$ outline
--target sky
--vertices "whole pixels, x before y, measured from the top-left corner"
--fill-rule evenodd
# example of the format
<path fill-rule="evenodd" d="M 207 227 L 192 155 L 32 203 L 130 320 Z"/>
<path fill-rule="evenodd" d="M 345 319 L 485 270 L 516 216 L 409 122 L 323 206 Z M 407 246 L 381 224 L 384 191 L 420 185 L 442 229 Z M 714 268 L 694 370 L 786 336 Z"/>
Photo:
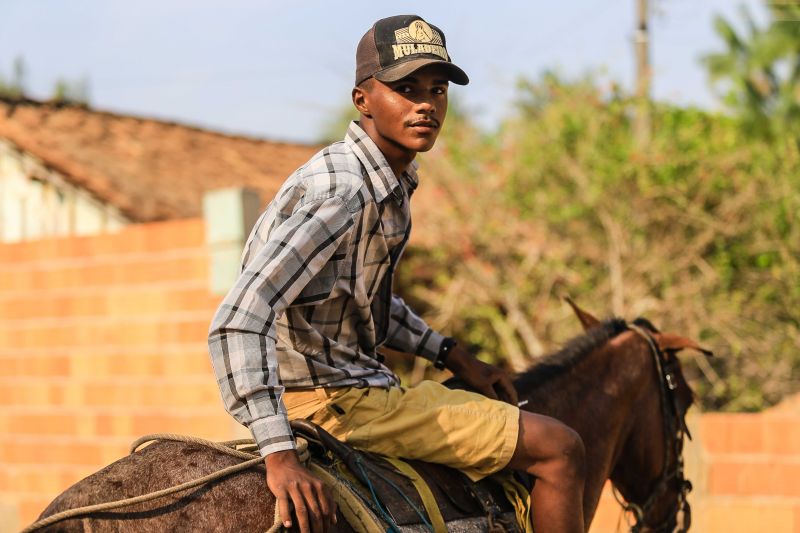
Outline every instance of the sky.
<path fill-rule="evenodd" d="M 452 86 L 451 92 L 484 128 L 493 128 L 512 110 L 516 81 L 521 77 L 535 79 L 548 68 L 570 78 L 594 71 L 600 83 L 610 85 L 613 80 L 632 91 L 634 75 L 633 39 L 636 0 L 508 1 L 417 1 L 391 2 L 380 0 L 335 1 L 312 0 L 139 0 L 135 2 L 111 0 L 0 0 L 0 76 L 10 78 L 15 57 L 23 57 L 27 68 L 26 89 L 33 98 L 49 98 L 57 79 L 88 80 L 90 104 L 97 109 L 176 121 L 227 132 L 277 140 L 313 142 L 350 100 L 355 64 L 355 49 L 360 38 L 379 17 L 415 12 L 444 31 L 451 58 L 471 76 L 468 87 Z M 723 48 L 712 26 L 715 13 L 739 21 L 739 7 L 746 4 L 758 19 L 765 15 L 761 0 L 651 0 L 651 59 L 653 67 L 653 95 L 656 99 L 715 110 L 720 108 L 698 57 Z"/>

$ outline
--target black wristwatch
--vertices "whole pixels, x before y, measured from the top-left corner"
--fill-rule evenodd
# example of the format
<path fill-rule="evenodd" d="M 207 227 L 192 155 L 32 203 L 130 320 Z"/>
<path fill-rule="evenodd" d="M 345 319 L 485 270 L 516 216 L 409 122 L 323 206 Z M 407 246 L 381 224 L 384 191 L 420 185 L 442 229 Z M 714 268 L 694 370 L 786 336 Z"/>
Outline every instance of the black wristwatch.
<path fill-rule="evenodd" d="M 433 365 L 436 369 L 443 370 L 445 369 L 445 365 L 448 356 L 451 351 L 457 344 L 456 340 L 450 337 L 446 337 L 443 341 L 440 348 L 439 352 L 437 356 L 433 361 Z"/>

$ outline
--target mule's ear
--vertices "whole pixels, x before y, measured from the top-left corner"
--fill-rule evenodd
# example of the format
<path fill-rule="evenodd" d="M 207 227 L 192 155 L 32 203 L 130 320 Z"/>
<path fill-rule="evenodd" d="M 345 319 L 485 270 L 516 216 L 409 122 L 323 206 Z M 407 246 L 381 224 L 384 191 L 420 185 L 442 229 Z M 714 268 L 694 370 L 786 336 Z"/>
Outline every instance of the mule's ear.
<path fill-rule="evenodd" d="M 597 326 L 601 323 L 599 320 L 589 313 L 580 308 L 571 298 L 567 296 L 564 299 L 571 307 L 577 316 L 583 327 L 585 331 Z"/>
<path fill-rule="evenodd" d="M 663 351 L 671 351 L 676 352 L 685 349 L 692 349 L 702 353 L 708 357 L 713 357 L 713 352 L 702 347 L 693 340 L 678 335 L 667 333 L 659 333 L 654 335 L 659 347 Z"/>

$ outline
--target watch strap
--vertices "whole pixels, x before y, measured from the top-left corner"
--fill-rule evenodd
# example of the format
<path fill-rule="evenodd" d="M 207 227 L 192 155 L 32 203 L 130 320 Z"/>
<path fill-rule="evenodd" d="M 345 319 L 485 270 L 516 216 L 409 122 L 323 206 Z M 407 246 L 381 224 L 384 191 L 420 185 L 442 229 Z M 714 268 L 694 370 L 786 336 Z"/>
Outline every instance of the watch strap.
<path fill-rule="evenodd" d="M 439 352 L 437 356 L 433 361 L 433 366 L 440 370 L 444 370 L 446 363 L 449 354 L 452 350 L 457 344 L 456 340 L 451 337 L 446 337 L 442 342 Z"/>

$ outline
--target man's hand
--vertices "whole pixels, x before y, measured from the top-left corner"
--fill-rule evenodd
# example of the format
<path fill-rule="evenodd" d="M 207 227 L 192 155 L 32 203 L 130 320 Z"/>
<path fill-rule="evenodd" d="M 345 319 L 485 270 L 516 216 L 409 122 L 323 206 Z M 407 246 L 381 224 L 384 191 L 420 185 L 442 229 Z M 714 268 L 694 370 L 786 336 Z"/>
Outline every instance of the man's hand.
<path fill-rule="evenodd" d="M 468 385 L 490 398 L 501 400 L 516 406 L 518 399 L 517 393 L 508 375 L 498 367 L 485 363 L 474 357 L 457 344 L 448 355 L 445 365 L 456 376 L 461 379 Z"/>
<path fill-rule="evenodd" d="M 275 497 L 281 518 L 285 527 L 291 527 L 291 514 L 290 499 L 294 507 L 301 533 L 323 533 L 328 531 L 332 523 L 336 523 L 336 506 L 329 489 L 323 482 L 313 475 L 300 463 L 294 449 L 272 453 L 265 458 L 267 485 Z"/>

